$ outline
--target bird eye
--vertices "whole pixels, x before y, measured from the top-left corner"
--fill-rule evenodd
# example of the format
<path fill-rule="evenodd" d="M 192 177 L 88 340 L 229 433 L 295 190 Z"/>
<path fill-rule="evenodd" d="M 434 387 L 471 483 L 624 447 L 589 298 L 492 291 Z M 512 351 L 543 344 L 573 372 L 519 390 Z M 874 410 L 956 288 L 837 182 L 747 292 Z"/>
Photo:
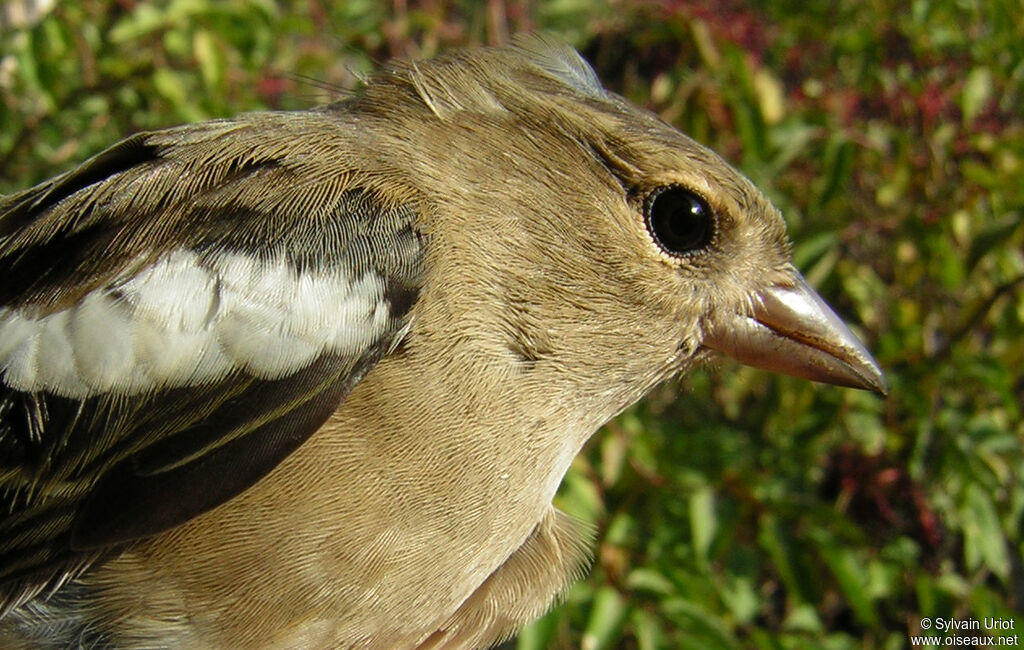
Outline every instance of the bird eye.
<path fill-rule="evenodd" d="M 693 192 L 678 186 L 665 186 L 654 191 L 647 198 L 644 206 L 646 225 L 651 235 L 662 249 L 671 256 L 682 256 L 704 248 L 711 242 L 714 234 L 714 213 L 704 200 Z"/>

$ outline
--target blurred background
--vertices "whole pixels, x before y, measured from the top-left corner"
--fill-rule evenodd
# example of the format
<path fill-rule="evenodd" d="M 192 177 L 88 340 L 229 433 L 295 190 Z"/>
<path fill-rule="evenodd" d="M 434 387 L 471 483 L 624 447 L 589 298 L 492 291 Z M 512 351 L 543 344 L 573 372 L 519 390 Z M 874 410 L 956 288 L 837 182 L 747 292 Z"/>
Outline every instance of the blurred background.
<path fill-rule="evenodd" d="M 909 649 L 925 618 L 1014 620 L 1016 630 L 990 633 L 1024 635 L 1024 423 L 1024 4 L 1019 0 L 814 0 L 748 1 L 442 0 L 260 1 L 10 0 L 0 3 L 0 194 L 22 189 L 66 169 L 133 132 L 260 109 L 299 109 L 337 99 L 390 56 L 426 57 L 457 46 L 503 43 L 516 30 L 551 30 L 580 49 L 609 88 L 650 109 L 733 162 L 769 194 L 788 220 L 799 268 L 875 352 L 891 383 L 889 399 L 770 375 L 725 360 L 664 386 L 597 434 L 565 479 L 557 505 L 597 525 L 594 568 L 557 609 L 530 627 L 507 647 L 525 649 Z"/>

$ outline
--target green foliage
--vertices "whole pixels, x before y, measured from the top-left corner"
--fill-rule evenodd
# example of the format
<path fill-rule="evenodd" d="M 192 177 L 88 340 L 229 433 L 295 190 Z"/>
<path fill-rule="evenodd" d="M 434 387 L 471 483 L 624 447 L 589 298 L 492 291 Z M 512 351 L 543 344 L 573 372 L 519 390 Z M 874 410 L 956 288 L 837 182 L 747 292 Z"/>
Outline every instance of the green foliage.
<path fill-rule="evenodd" d="M 135 131 L 262 108 L 298 108 L 337 98 L 377 61 L 396 55 L 421 55 L 462 44 L 500 41 L 514 29 L 552 28 L 582 49 L 607 84 L 730 158 L 770 195 L 790 223 L 797 264 L 874 350 L 891 383 L 889 399 L 764 374 L 726 361 L 661 389 L 597 434 L 563 483 L 557 504 L 600 528 L 594 569 L 559 608 L 522 632 L 519 650 L 550 648 L 908 649 L 923 617 L 965 618 L 1021 618 L 1024 494 L 1024 137 L 1024 25 L 1017 0 L 659 2 L 575 0 L 540 2 L 257 2 L 85 0 L 60 4 L 33 22 L 0 24 L 0 192 L 36 183 Z"/>

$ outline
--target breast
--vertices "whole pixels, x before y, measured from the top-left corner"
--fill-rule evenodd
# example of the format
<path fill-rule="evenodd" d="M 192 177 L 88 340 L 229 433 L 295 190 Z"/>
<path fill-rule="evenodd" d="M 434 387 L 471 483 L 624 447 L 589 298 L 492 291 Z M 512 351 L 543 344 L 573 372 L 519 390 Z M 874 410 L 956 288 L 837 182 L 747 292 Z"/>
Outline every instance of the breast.
<path fill-rule="evenodd" d="M 523 400 L 524 386 L 509 371 L 481 370 L 470 363 L 460 369 L 454 359 L 425 358 L 413 344 L 385 359 L 361 383 L 327 424 L 256 486 L 180 528 L 140 544 L 85 578 L 96 596 L 95 616 L 107 619 L 117 635 L 153 634 L 173 646 L 290 647 L 340 647 L 374 638 L 377 647 L 401 647 L 431 632 L 522 544 L 544 514 L 561 479 L 583 441 L 598 426 L 580 417 L 568 424 L 566 401 Z M 526 391 L 543 386 L 550 395 L 551 382 L 538 377 L 526 382 Z M 152 620 L 175 621 L 153 631 Z M 478 381 L 454 381 L 457 371 Z"/>

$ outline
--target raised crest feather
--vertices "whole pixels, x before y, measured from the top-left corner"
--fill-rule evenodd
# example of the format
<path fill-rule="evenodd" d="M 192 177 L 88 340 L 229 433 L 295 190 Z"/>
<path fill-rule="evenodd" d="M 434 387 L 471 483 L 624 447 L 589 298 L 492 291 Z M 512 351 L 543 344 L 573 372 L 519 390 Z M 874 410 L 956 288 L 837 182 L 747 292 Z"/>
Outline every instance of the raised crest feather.
<path fill-rule="evenodd" d="M 593 69 L 574 48 L 550 35 L 542 33 L 518 34 L 511 43 L 529 59 L 528 60 L 550 75 L 578 90 L 597 99 L 607 98 L 607 93 Z"/>
<path fill-rule="evenodd" d="M 443 120 L 463 111 L 486 114 L 507 113 L 509 96 L 518 94 L 515 85 L 519 82 L 511 76 L 501 79 L 492 78 L 486 83 L 480 83 L 480 76 L 483 72 L 472 54 L 461 54 L 446 65 L 432 66 L 426 72 L 416 61 L 396 62 L 393 69 L 408 81 L 422 101 L 435 116 Z M 535 33 L 515 36 L 510 50 L 521 56 L 517 67 L 531 69 L 531 74 L 551 79 L 595 99 L 607 99 L 608 95 L 593 69 L 573 48 L 550 35 Z"/>

